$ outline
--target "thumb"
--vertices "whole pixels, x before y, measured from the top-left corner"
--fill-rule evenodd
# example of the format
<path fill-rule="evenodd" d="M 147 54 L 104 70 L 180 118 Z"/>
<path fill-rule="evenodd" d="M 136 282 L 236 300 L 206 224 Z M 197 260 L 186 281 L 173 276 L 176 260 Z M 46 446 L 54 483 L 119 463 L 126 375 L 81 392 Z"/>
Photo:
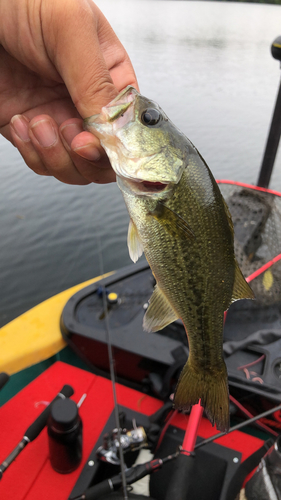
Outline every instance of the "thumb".
<path fill-rule="evenodd" d="M 43 5 L 42 19 L 46 19 L 43 29 L 46 49 L 52 61 L 63 80 L 80 115 L 84 118 L 100 112 L 101 107 L 107 104 L 117 95 L 120 89 L 116 88 L 111 77 L 110 70 L 116 73 L 116 67 L 126 59 L 126 52 L 108 23 L 95 4 L 90 0 L 90 3 L 86 0 L 46 0 Z M 53 3 L 53 9 L 50 9 L 50 1 Z M 127 70 L 128 68 L 128 56 L 127 58 Z M 130 72 L 134 74 L 132 67 Z"/>

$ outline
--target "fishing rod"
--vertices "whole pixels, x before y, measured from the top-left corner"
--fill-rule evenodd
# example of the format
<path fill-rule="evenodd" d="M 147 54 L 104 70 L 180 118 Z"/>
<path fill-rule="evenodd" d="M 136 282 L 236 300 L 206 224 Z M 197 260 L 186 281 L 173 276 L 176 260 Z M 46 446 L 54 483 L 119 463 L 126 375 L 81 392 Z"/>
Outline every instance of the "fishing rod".
<path fill-rule="evenodd" d="M 178 500 L 186 500 L 193 480 L 193 471 L 195 463 L 195 450 L 212 442 L 219 438 L 236 430 L 239 430 L 255 422 L 260 419 L 264 418 L 277 411 L 281 410 L 281 404 L 242 422 L 230 428 L 228 432 L 222 432 L 204 440 L 196 444 L 198 430 L 203 412 L 200 402 L 192 407 L 187 427 L 183 441 L 182 449 L 180 451 L 176 460 L 172 478 L 169 485 L 165 500 L 171 500 L 171 498 L 175 498 Z M 273 442 L 272 437 L 270 442 Z"/>
<path fill-rule="evenodd" d="M 131 467 L 125 470 L 126 481 L 127 485 L 131 485 L 142 478 L 159 470 L 162 466 L 171 461 L 176 460 L 172 478 L 169 484 L 165 500 L 170 500 L 175 497 L 178 500 L 186 500 L 190 488 L 193 480 L 193 468 L 195 464 L 195 450 L 212 442 L 229 433 L 249 425 L 260 419 L 265 417 L 277 411 L 281 410 L 281 404 L 275 407 L 232 427 L 227 433 L 223 432 L 215 435 L 196 444 L 198 429 L 204 410 L 200 402 L 192 407 L 182 445 L 176 452 L 165 457 L 159 458 L 140 464 Z M 71 499 L 73 500 L 97 500 L 102 497 L 120 489 L 122 485 L 122 477 L 120 472 L 119 474 L 105 480 L 89 488 L 78 496 Z M 266 442 L 268 449 L 270 441 L 270 447 L 274 442 L 274 438 Z M 259 455 L 266 452 L 264 445 L 259 451 Z"/>
<path fill-rule="evenodd" d="M 222 432 L 204 440 L 199 443 L 195 445 L 195 449 L 197 449 L 219 438 L 236 430 L 240 430 L 242 428 L 255 422 L 272 414 L 273 413 L 281 410 L 281 404 L 249 419 L 230 428 L 228 432 Z"/>
<path fill-rule="evenodd" d="M 151 474 L 159 470 L 165 464 L 178 457 L 180 451 L 176 451 L 175 453 L 161 459 L 157 459 L 133 466 L 130 468 L 126 469 L 125 473 L 127 485 L 130 485 L 138 481 L 146 476 Z M 81 495 L 72 499 L 73 500 L 96 500 L 102 496 L 109 494 L 113 491 L 120 489 L 122 481 L 121 473 L 103 481 L 89 488 Z"/>
<path fill-rule="evenodd" d="M 257 186 L 267 188 L 269 184 L 275 160 L 279 143 L 281 132 L 281 81 L 279 88 L 270 128 L 263 158 L 258 180 Z M 271 48 L 271 53 L 274 59 L 281 61 L 281 35 L 273 41 Z"/>
<path fill-rule="evenodd" d="M 121 442 L 121 433 L 119 413 L 117 400 L 116 385 L 116 378 L 115 373 L 113 352 L 112 345 L 110 329 L 109 325 L 108 312 L 108 306 L 106 292 L 105 287 L 103 287 L 102 292 L 103 307 L 105 316 L 106 339 L 108 350 L 109 365 L 110 371 L 110 375 L 112 386 L 114 406 L 115 423 L 117 430 L 117 438 L 119 445 L 119 454 L 121 474 L 123 497 L 124 500 L 128 500 L 127 487 L 126 470 L 124 458 L 123 448 Z M 100 274 L 104 276 L 104 271 L 103 258 L 102 254 L 100 237 L 98 232 L 99 262 L 100 266 Z"/>
<path fill-rule="evenodd" d="M 3 474 L 11 464 L 28 444 L 34 440 L 39 435 L 46 425 L 50 412 L 52 404 L 57 400 L 67 398 L 71 396 L 74 392 L 73 388 L 69 385 L 64 385 L 60 392 L 56 396 L 45 409 L 27 429 L 24 434 L 22 439 L 14 449 L 8 456 L 0 465 L 0 479 L 2 478 Z"/>
<path fill-rule="evenodd" d="M 242 428 L 270 415 L 276 411 L 281 410 L 281 405 L 271 409 L 261 414 L 247 420 L 230 428 L 228 432 L 222 432 L 203 441 L 197 444 L 196 443 L 198 430 L 204 410 L 199 401 L 198 403 L 192 406 L 190 415 L 183 442 L 182 449 L 177 460 L 175 469 L 166 495 L 165 500 L 169 500 L 172 498 L 177 498 L 177 500 L 184 500 L 187 498 L 188 492 L 192 483 L 192 474 L 195 460 L 195 450 L 229 433 Z M 259 269 L 247 278 L 246 281 L 250 282 L 271 266 L 281 259 L 281 253 Z M 224 314 L 226 319 L 227 310 Z"/>

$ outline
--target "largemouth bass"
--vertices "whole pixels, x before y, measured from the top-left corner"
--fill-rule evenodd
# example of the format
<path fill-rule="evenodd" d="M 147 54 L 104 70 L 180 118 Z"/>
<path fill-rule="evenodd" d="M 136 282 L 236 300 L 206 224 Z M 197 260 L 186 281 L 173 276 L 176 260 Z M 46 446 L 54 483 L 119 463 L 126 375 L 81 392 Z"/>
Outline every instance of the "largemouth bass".
<path fill-rule="evenodd" d="M 175 408 L 186 411 L 200 400 L 210 421 L 222 432 L 229 429 L 229 405 L 227 372 L 222 351 L 224 312 L 233 301 L 244 298 L 253 298 L 253 293 L 240 271 L 234 255 L 233 238 L 233 227 L 230 214 L 214 178 L 204 160 L 191 142 L 175 127 L 157 104 L 141 95 L 132 87 L 128 87 L 103 109 L 101 113 L 85 120 L 85 128 L 97 136 L 106 151 L 117 177 L 117 183 L 121 190 L 130 215 L 128 235 L 128 245 L 130 256 L 135 263 L 144 251 L 157 283 L 144 318 L 143 326 L 146 331 L 158 331 L 180 317 L 188 334 L 189 356 L 178 381 L 174 399 Z"/>

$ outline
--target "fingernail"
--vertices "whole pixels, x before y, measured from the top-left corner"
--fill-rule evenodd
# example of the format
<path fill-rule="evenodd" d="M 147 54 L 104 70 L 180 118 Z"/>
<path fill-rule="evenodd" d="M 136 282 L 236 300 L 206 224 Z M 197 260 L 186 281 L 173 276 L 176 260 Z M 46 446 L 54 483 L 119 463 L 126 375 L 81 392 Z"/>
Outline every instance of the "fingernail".
<path fill-rule="evenodd" d="M 50 121 L 45 119 L 39 121 L 32 125 L 31 129 L 34 135 L 38 142 L 42 147 L 47 148 L 51 147 L 57 140 L 57 133 Z"/>
<path fill-rule="evenodd" d="M 98 149 L 94 146 L 90 144 L 88 144 L 88 145 L 74 149 L 75 152 L 79 155 L 88 160 L 92 161 L 96 161 L 100 160 L 101 156 L 101 155 Z"/>
<path fill-rule="evenodd" d="M 28 129 L 29 129 L 29 122 L 24 116 L 18 115 L 14 115 L 11 120 L 11 124 L 16 134 L 21 140 L 25 142 L 29 142 L 30 140 Z"/>
<path fill-rule="evenodd" d="M 68 145 L 70 147 L 71 147 L 72 139 L 73 141 L 74 137 L 83 131 L 83 128 L 77 124 L 75 123 L 71 124 L 69 124 L 64 126 L 60 129 L 60 133 L 61 133 L 65 141 Z"/>

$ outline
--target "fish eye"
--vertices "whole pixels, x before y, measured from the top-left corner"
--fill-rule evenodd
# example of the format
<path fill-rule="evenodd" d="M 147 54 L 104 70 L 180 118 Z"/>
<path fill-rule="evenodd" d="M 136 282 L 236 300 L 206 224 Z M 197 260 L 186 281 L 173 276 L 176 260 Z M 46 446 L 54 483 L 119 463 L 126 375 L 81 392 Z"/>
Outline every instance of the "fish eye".
<path fill-rule="evenodd" d="M 161 113 L 156 109 L 152 108 L 148 108 L 147 110 L 143 112 L 141 116 L 141 120 L 143 124 L 149 126 L 153 126 L 157 124 L 160 120 L 162 117 Z"/>

